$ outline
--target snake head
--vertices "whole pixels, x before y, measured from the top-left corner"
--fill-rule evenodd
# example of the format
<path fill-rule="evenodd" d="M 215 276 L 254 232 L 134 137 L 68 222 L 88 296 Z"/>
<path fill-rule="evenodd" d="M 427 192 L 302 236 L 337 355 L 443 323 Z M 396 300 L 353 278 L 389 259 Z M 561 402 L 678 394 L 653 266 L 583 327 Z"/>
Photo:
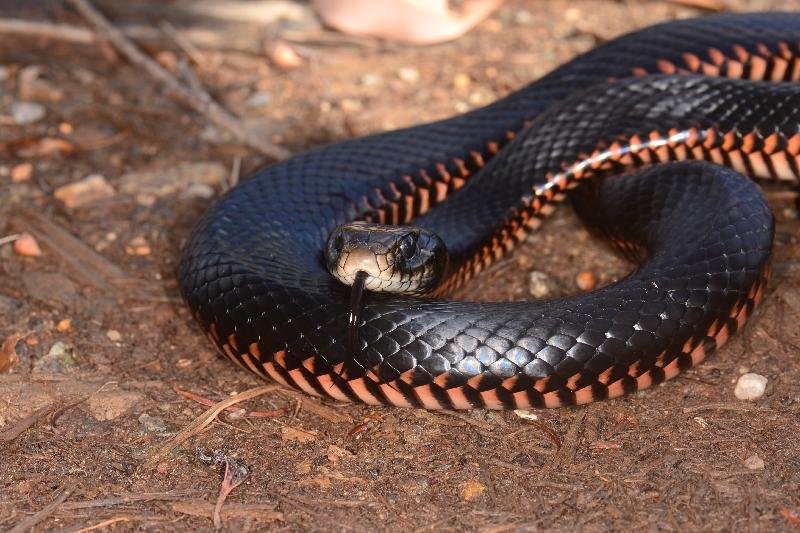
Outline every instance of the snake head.
<path fill-rule="evenodd" d="M 353 285 L 359 270 L 366 273 L 365 288 L 372 291 L 418 294 L 428 293 L 436 288 L 445 274 L 448 258 L 446 246 L 438 235 L 423 228 L 408 226 L 392 226 L 363 222 L 351 222 L 337 226 L 330 235 L 325 250 L 325 260 L 327 268 L 336 279 L 347 285 Z"/>

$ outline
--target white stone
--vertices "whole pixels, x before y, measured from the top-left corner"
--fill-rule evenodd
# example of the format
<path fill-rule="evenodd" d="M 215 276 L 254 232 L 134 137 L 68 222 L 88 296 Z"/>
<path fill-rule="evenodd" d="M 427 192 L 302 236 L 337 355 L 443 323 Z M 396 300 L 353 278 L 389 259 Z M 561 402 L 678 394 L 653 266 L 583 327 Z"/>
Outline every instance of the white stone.
<path fill-rule="evenodd" d="M 767 378 L 761 375 L 753 373 L 746 373 L 739 377 L 735 387 L 734 393 L 737 399 L 744 400 L 755 400 L 761 398 L 765 391 L 768 380 Z"/>
<path fill-rule="evenodd" d="M 743 462 L 745 467 L 751 470 L 763 470 L 765 467 L 765 462 L 757 455 L 753 455 L 749 457 Z"/>
<path fill-rule="evenodd" d="M 43 105 L 33 102 L 14 102 L 10 107 L 11 116 L 16 124 L 21 125 L 25 125 L 40 121 L 45 115 L 46 111 Z"/>

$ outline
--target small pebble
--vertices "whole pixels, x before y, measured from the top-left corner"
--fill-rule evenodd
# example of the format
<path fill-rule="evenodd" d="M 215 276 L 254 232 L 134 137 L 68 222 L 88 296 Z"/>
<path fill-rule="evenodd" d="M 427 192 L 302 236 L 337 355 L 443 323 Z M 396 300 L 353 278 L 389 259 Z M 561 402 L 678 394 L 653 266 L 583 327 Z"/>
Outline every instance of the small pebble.
<path fill-rule="evenodd" d="M 362 110 L 363 108 L 362 103 L 358 100 L 350 98 L 343 98 L 339 103 L 340 108 L 344 111 L 350 113 Z"/>
<path fill-rule="evenodd" d="M 279 42 L 270 50 L 269 55 L 273 63 L 279 68 L 288 70 L 300 67 L 305 63 L 303 59 L 292 46 L 284 42 Z"/>
<path fill-rule="evenodd" d="M 575 7 L 569 7 L 564 13 L 565 19 L 570 22 L 574 23 L 580 20 L 583 16 L 581 10 Z"/>
<path fill-rule="evenodd" d="M 401 67 L 397 72 L 398 77 L 403 81 L 410 83 L 414 83 L 418 82 L 420 78 L 420 74 L 417 68 L 413 67 Z"/>
<path fill-rule="evenodd" d="M 190 184 L 182 194 L 182 198 L 192 198 L 211 199 L 216 195 L 215 190 L 212 186 L 202 183 L 195 183 Z"/>
<path fill-rule="evenodd" d="M 144 413 L 138 417 L 139 427 L 139 431 L 143 433 L 166 433 L 167 430 L 166 425 L 163 419 L 159 417 L 153 417 L 146 413 Z"/>
<path fill-rule="evenodd" d="M 143 395 L 132 391 L 116 390 L 100 392 L 92 395 L 85 404 L 91 416 L 99 421 L 109 421 L 120 417 L 130 411 L 139 403 L 143 400 Z"/>
<path fill-rule="evenodd" d="M 535 412 L 528 410 L 521 409 L 517 409 L 513 411 L 515 415 L 526 420 L 538 420 L 538 416 Z"/>
<path fill-rule="evenodd" d="M 33 369 L 34 373 L 63 373 L 67 371 L 77 363 L 71 349 L 65 343 L 58 341 L 52 345 L 48 353 L 35 361 Z"/>
<path fill-rule="evenodd" d="M 597 278 L 593 271 L 581 271 L 576 277 L 576 283 L 579 289 L 586 292 L 593 290 L 597 285 Z"/>
<path fill-rule="evenodd" d="M 265 107 L 271 103 L 272 99 L 272 94 L 267 91 L 258 91 L 253 93 L 249 96 L 245 102 L 245 105 L 252 108 L 256 108 Z"/>
<path fill-rule="evenodd" d="M 63 203 L 67 208 L 74 208 L 87 205 L 111 198 L 115 195 L 115 191 L 103 175 L 96 174 L 92 174 L 79 181 L 68 184 L 57 188 L 54 192 L 54 196 Z"/>
<path fill-rule="evenodd" d="M 533 14 L 529 11 L 523 9 L 516 12 L 514 19 L 517 24 L 523 25 L 530 24 L 533 20 Z"/>
<path fill-rule="evenodd" d="M 57 101 L 63 98 L 63 91 L 42 77 L 43 67 L 39 65 L 29 65 L 20 69 L 17 75 L 18 83 L 18 94 L 23 100 L 30 101 Z"/>
<path fill-rule="evenodd" d="M 61 319 L 56 326 L 57 331 L 61 332 L 65 332 L 70 330 L 72 326 L 71 321 L 71 319 Z"/>
<path fill-rule="evenodd" d="M 113 329 L 109 329 L 106 333 L 107 338 L 113 342 L 117 342 L 121 341 L 122 337 L 121 333 L 118 331 Z"/>
<path fill-rule="evenodd" d="M 372 73 L 365 73 L 360 79 L 361 85 L 368 87 L 375 87 L 380 85 L 384 82 L 380 75 Z"/>
<path fill-rule="evenodd" d="M 12 182 L 18 183 L 20 182 L 29 180 L 32 176 L 33 172 L 33 165 L 30 163 L 22 163 L 17 165 L 12 168 L 10 173 Z"/>
<path fill-rule="evenodd" d="M 757 455 L 753 455 L 744 460 L 744 465 L 747 469 L 754 470 L 763 470 L 765 467 L 765 462 Z"/>
<path fill-rule="evenodd" d="M 468 74 L 462 73 L 458 73 L 453 79 L 453 85 L 456 89 L 460 89 L 462 90 L 467 88 L 471 84 L 471 80 Z"/>
<path fill-rule="evenodd" d="M 151 254 L 151 248 L 147 242 L 143 237 L 136 237 L 129 242 L 125 247 L 125 252 L 130 255 L 141 256 L 146 256 Z"/>
<path fill-rule="evenodd" d="M 470 110 L 470 107 L 468 103 L 462 100 L 458 100 L 454 102 L 453 107 L 456 112 L 461 113 L 465 113 Z"/>
<path fill-rule="evenodd" d="M 536 298 L 543 298 L 550 295 L 552 283 L 548 275 L 543 272 L 533 270 L 529 275 L 529 293 Z"/>
<path fill-rule="evenodd" d="M 171 72 L 175 72 L 177 65 L 178 60 L 176 54 L 170 51 L 160 51 L 155 54 L 155 58 L 159 64 L 169 71 Z"/>
<path fill-rule="evenodd" d="M 40 120 L 45 116 L 46 111 L 43 105 L 33 102 L 14 102 L 10 107 L 10 114 L 15 123 L 19 125 L 26 125 L 34 123 Z"/>
<path fill-rule="evenodd" d="M 20 256 L 33 257 L 38 257 L 42 255 L 42 251 L 36 239 L 30 233 L 23 233 L 14 241 L 13 248 L 14 252 Z"/>
<path fill-rule="evenodd" d="M 761 398 L 765 391 L 768 380 L 767 378 L 761 375 L 753 373 L 747 373 L 740 376 L 735 387 L 734 394 L 738 400 L 755 400 Z"/>

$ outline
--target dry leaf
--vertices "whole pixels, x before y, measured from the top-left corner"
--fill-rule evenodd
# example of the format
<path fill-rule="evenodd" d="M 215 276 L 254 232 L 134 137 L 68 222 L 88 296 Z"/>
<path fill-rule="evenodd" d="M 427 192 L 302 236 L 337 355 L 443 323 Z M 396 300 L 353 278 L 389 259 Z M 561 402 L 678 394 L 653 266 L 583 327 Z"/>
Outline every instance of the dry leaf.
<path fill-rule="evenodd" d="M 327 452 L 327 458 L 331 463 L 336 464 L 344 457 L 351 457 L 354 455 L 349 451 L 335 445 L 329 445 Z"/>
<path fill-rule="evenodd" d="M 15 349 L 16 344 L 25 336 L 23 335 L 17 334 L 13 334 L 7 337 L 0 348 L 0 373 L 4 373 L 10 370 L 11 368 L 19 359 Z"/>
<path fill-rule="evenodd" d="M 779 512 L 784 519 L 791 524 L 796 527 L 800 527 L 800 515 L 786 508 L 782 508 Z"/>
<path fill-rule="evenodd" d="M 60 153 L 69 154 L 75 151 L 74 144 L 64 139 L 52 137 L 26 139 L 12 143 L 10 147 L 19 157 L 36 157 Z"/>
<path fill-rule="evenodd" d="M 29 180 L 33 173 L 33 165 L 28 162 L 16 165 L 12 168 L 11 172 L 11 176 L 12 182 L 16 183 Z"/>
<path fill-rule="evenodd" d="M 461 493 L 462 498 L 467 501 L 472 500 L 480 495 L 485 492 L 486 486 L 479 482 L 475 480 L 471 480 L 466 482 L 462 488 Z"/>
<path fill-rule="evenodd" d="M 285 426 L 281 428 L 281 436 L 283 441 L 294 441 L 305 442 L 313 440 L 316 438 L 316 432 L 307 431 L 289 426 Z"/>

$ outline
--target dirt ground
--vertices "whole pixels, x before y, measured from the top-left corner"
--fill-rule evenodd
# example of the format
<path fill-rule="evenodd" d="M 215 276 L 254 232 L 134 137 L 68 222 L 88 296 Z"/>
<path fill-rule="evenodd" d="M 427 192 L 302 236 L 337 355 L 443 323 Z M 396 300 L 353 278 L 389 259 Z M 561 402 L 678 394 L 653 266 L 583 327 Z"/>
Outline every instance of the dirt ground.
<path fill-rule="evenodd" d="M 510 412 L 443 413 L 312 401 L 296 394 L 276 391 L 236 405 L 257 413 L 228 412 L 162 456 L 156 452 L 208 408 L 189 396 L 216 402 L 264 383 L 217 357 L 180 300 L 174 276 L 180 248 L 195 220 L 240 169 L 242 175 L 269 162 L 169 96 L 157 82 L 104 45 L 0 34 L 0 238 L 29 230 L 42 245 L 42 256 L 19 256 L 8 243 L 0 247 L 0 341 L 7 356 L 16 342 L 17 363 L 0 377 L 0 531 L 35 523 L 35 530 L 210 530 L 224 469 L 207 461 L 213 455 L 248 474 L 222 505 L 221 525 L 224 530 L 471 530 L 788 530 L 800 528 L 800 244 L 794 192 L 768 189 L 778 222 L 773 284 L 748 327 L 703 365 L 662 386 L 628 397 L 577 408 L 535 412 L 535 420 Z M 178 76 L 189 52 L 192 70 L 214 97 L 267 139 L 296 152 L 328 142 L 454 114 L 488 103 L 604 40 L 651 23 L 703 13 L 678 2 L 511 0 L 476 30 L 456 42 L 425 48 L 393 46 L 323 31 L 306 3 L 268 1 L 256 17 L 222 19 L 212 8 L 222 2 L 152 2 L 97 2 L 116 25 L 164 29 L 143 43 L 145 50 Z M 527 247 L 480 276 L 462 295 L 487 299 L 529 299 L 531 289 L 553 296 L 575 292 L 578 272 L 589 269 L 605 284 L 630 269 L 589 236 L 567 207 L 559 211 Z M 84 24 L 84 20 L 59 2 L 2 0 L 0 17 Z M 733 393 L 738 376 L 751 371 L 769 378 L 765 396 L 754 402 L 737 401 Z M 60 187 L 92 175 L 105 177 L 93 202 Z M 729 9 L 800 9 L 800 2 L 724 0 Z M 277 42 L 286 42 L 299 54 L 300 66 L 285 70 L 271 60 Z M 200 50 L 177 46 L 164 22 L 191 34 Z"/>

